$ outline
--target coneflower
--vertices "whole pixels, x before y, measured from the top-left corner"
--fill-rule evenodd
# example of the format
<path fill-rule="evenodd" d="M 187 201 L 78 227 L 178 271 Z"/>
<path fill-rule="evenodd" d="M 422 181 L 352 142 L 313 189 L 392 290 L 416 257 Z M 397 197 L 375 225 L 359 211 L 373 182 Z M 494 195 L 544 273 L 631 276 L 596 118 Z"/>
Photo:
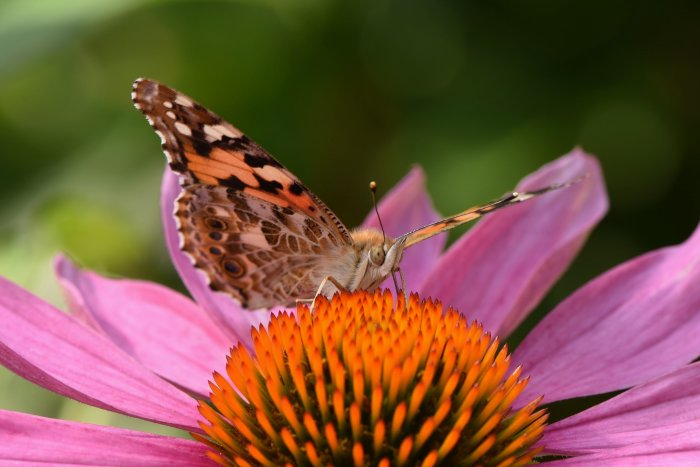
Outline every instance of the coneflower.
<path fill-rule="evenodd" d="M 211 447 L 211 458 L 224 465 L 381 465 L 473 465 L 514 466 L 526 464 L 541 450 L 533 446 L 541 437 L 547 417 L 546 410 L 537 410 L 538 398 L 516 410 L 512 405 L 527 383 L 519 367 L 509 373 L 510 358 L 506 346 L 502 346 L 478 325 L 451 309 L 444 311 L 439 303 L 421 300 L 412 294 L 406 307 L 402 296 L 396 305 L 390 293 L 344 292 L 329 301 L 319 296 L 312 312 L 305 306 L 298 307 L 296 315 L 284 313 L 272 318 L 266 330 L 263 326 L 253 332 L 254 356 L 240 345 L 232 349 L 224 375 L 215 372 L 209 401 L 200 401 L 199 408 L 207 422 L 200 425 L 208 437 L 193 435 Z"/>

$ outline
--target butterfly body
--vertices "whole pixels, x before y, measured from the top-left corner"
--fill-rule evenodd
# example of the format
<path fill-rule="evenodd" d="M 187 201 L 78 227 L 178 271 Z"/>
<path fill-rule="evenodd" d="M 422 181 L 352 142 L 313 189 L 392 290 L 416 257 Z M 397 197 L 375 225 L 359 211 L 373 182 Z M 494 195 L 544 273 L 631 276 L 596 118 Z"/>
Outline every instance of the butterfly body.
<path fill-rule="evenodd" d="M 377 287 L 392 273 L 398 270 L 404 252 L 403 241 L 398 242 L 393 239 L 385 237 L 383 233 L 376 230 L 377 229 L 358 229 L 352 232 L 352 236 L 355 247 L 355 253 L 357 261 L 355 270 L 346 288 L 350 290 L 364 289 L 372 291 Z"/>
<path fill-rule="evenodd" d="M 132 98 L 135 106 L 142 111 L 160 138 L 170 168 L 179 175 L 182 190 L 175 204 L 174 214 L 180 236 L 180 248 L 204 274 L 211 288 L 228 294 L 248 309 L 268 308 L 277 305 L 293 306 L 298 300 L 313 299 L 318 292 L 329 296 L 340 288 L 373 290 L 399 267 L 405 248 L 491 211 L 567 185 L 554 185 L 535 192 L 509 194 L 493 202 L 473 208 L 393 239 L 374 229 L 358 229 L 350 232 L 332 211 L 287 169 L 263 149 L 232 125 L 183 94 L 154 81 L 139 78 L 134 84 Z"/>

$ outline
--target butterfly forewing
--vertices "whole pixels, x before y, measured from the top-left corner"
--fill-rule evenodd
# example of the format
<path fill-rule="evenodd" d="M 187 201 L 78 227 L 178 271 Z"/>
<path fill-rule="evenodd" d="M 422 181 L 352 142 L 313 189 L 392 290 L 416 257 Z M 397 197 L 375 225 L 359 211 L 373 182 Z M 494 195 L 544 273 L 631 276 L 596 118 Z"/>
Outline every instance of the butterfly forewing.
<path fill-rule="evenodd" d="M 350 237 L 346 228 L 329 208 L 303 185 L 294 175 L 268 153 L 231 124 L 186 96 L 162 84 L 147 79 L 139 79 L 134 84 L 132 95 L 135 106 L 141 110 L 162 140 L 163 148 L 172 169 L 183 176 L 183 184 L 194 183 L 230 188 L 284 207 L 294 207 L 325 225 L 338 236 L 350 241 Z"/>
<path fill-rule="evenodd" d="M 212 288 L 226 292 L 238 299 L 244 307 L 252 309 L 292 303 L 298 298 L 312 298 L 321 280 L 341 267 L 352 268 L 338 263 L 339 258 L 351 258 L 347 250 L 352 248 L 352 240 L 346 228 L 332 212 L 292 174 L 270 155 L 236 128 L 188 97 L 157 82 L 141 79 L 135 82 L 132 96 L 135 106 L 141 110 L 162 140 L 162 146 L 172 170 L 181 175 L 182 192 L 177 202 L 176 215 L 181 235 L 182 248 L 192 259 L 195 265 L 206 273 Z"/>

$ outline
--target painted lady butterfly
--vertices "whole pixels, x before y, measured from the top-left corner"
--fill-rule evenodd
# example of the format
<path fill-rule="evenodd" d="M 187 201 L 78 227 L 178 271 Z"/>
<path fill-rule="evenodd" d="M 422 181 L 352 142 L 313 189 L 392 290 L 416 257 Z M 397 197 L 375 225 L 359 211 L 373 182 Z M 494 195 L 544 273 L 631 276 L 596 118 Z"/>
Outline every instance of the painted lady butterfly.
<path fill-rule="evenodd" d="M 398 270 L 404 250 L 421 241 L 475 219 L 487 213 L 569 185 L 574 182 L 553 185 L 532 192 L 509 193 L 494 201 L 467 210 L 393 239 L 374 229 L 358 229 L 350 232 L 330 209 L 272 156 L 232 125 L 183 94 L 154 81 L 141 78 L 134 83 L 132 97 L 135 106 L 143 113 L 160 138 L 171 169 L 180 175 L 182 191 L 175 204 L 175 214 L 181 238 L 181 248 L 191 259 L 194 265 L 205 273 L 213 290 L 228 293 L 249 309 L 269 308 L 274 305 L 293 306 L 296 301 L 312 299 L 319 293 L 329 295 L 341 288 L 372 290 Z"/>

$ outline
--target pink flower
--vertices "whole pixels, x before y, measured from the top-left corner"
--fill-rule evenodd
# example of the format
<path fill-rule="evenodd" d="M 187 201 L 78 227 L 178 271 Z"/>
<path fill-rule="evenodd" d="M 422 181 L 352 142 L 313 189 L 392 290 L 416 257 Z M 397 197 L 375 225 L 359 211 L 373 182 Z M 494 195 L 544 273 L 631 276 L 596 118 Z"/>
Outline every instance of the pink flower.
<path fill-rule="evenodd" d="M 618 266 L 585 285 L 550 312 L 515 350 L 513 358 L 532 377 L 520 400 L 528 401 L 543 394 L 544 403 L 632 388 L 618 396 L 547 427 L 542 442 L 546 453 L 571 457 L 552 464 L 618 465 L 639 464 L 692 464 L 700 455 L 700 363 L 691 363 L 700 350 L 700 228 L 685 243 L 646 254 Z M 64 257 L 56 260 L 56 270 L 72 311 L 69 316 L 4 279 L 0 279 L 0 363 L 30 381 L 65 396 L 102 408 L 201 434 L 196 398 L 207 398 L 212 371 L 222 371 L 229 348 L 237 340 L 251 348 L 250 326 L 268 321 L 269 311 L 243 312 L 227 297 L 209 292 L 201 276 L 177 248 L 177 238 L 170 211 L 178 188 L 173 175 L 166 171 L 163 186 L 163 214 L 168 245 L 175 265 L 195 301 L 161 286 L 143 281 L 109 279 L 77 268 Z M 576 150 L 527 177 L 518 188 L 534 188 L 586 174 L 591 175 L 575 186 L 490 215 L 444 252 L 445 237 L 432 239 L 409 250 L 402 265 L 409 289 L 441 299 L 503 338 L 516 328 L 561 275 L 608 207 L 600 169 L 594 158 Z M 209 465 L 207 446 L 195 441 L 0 411 L 0 463 L 71 463 L 113 465 Z M 384 199 L 379 207 L 388 234 L 397 235 L 438 218 L 423 187 L 423 173 L 415 168 Z M 364 225 L 374 225 L 376 219 L 370 214 Z"/>

